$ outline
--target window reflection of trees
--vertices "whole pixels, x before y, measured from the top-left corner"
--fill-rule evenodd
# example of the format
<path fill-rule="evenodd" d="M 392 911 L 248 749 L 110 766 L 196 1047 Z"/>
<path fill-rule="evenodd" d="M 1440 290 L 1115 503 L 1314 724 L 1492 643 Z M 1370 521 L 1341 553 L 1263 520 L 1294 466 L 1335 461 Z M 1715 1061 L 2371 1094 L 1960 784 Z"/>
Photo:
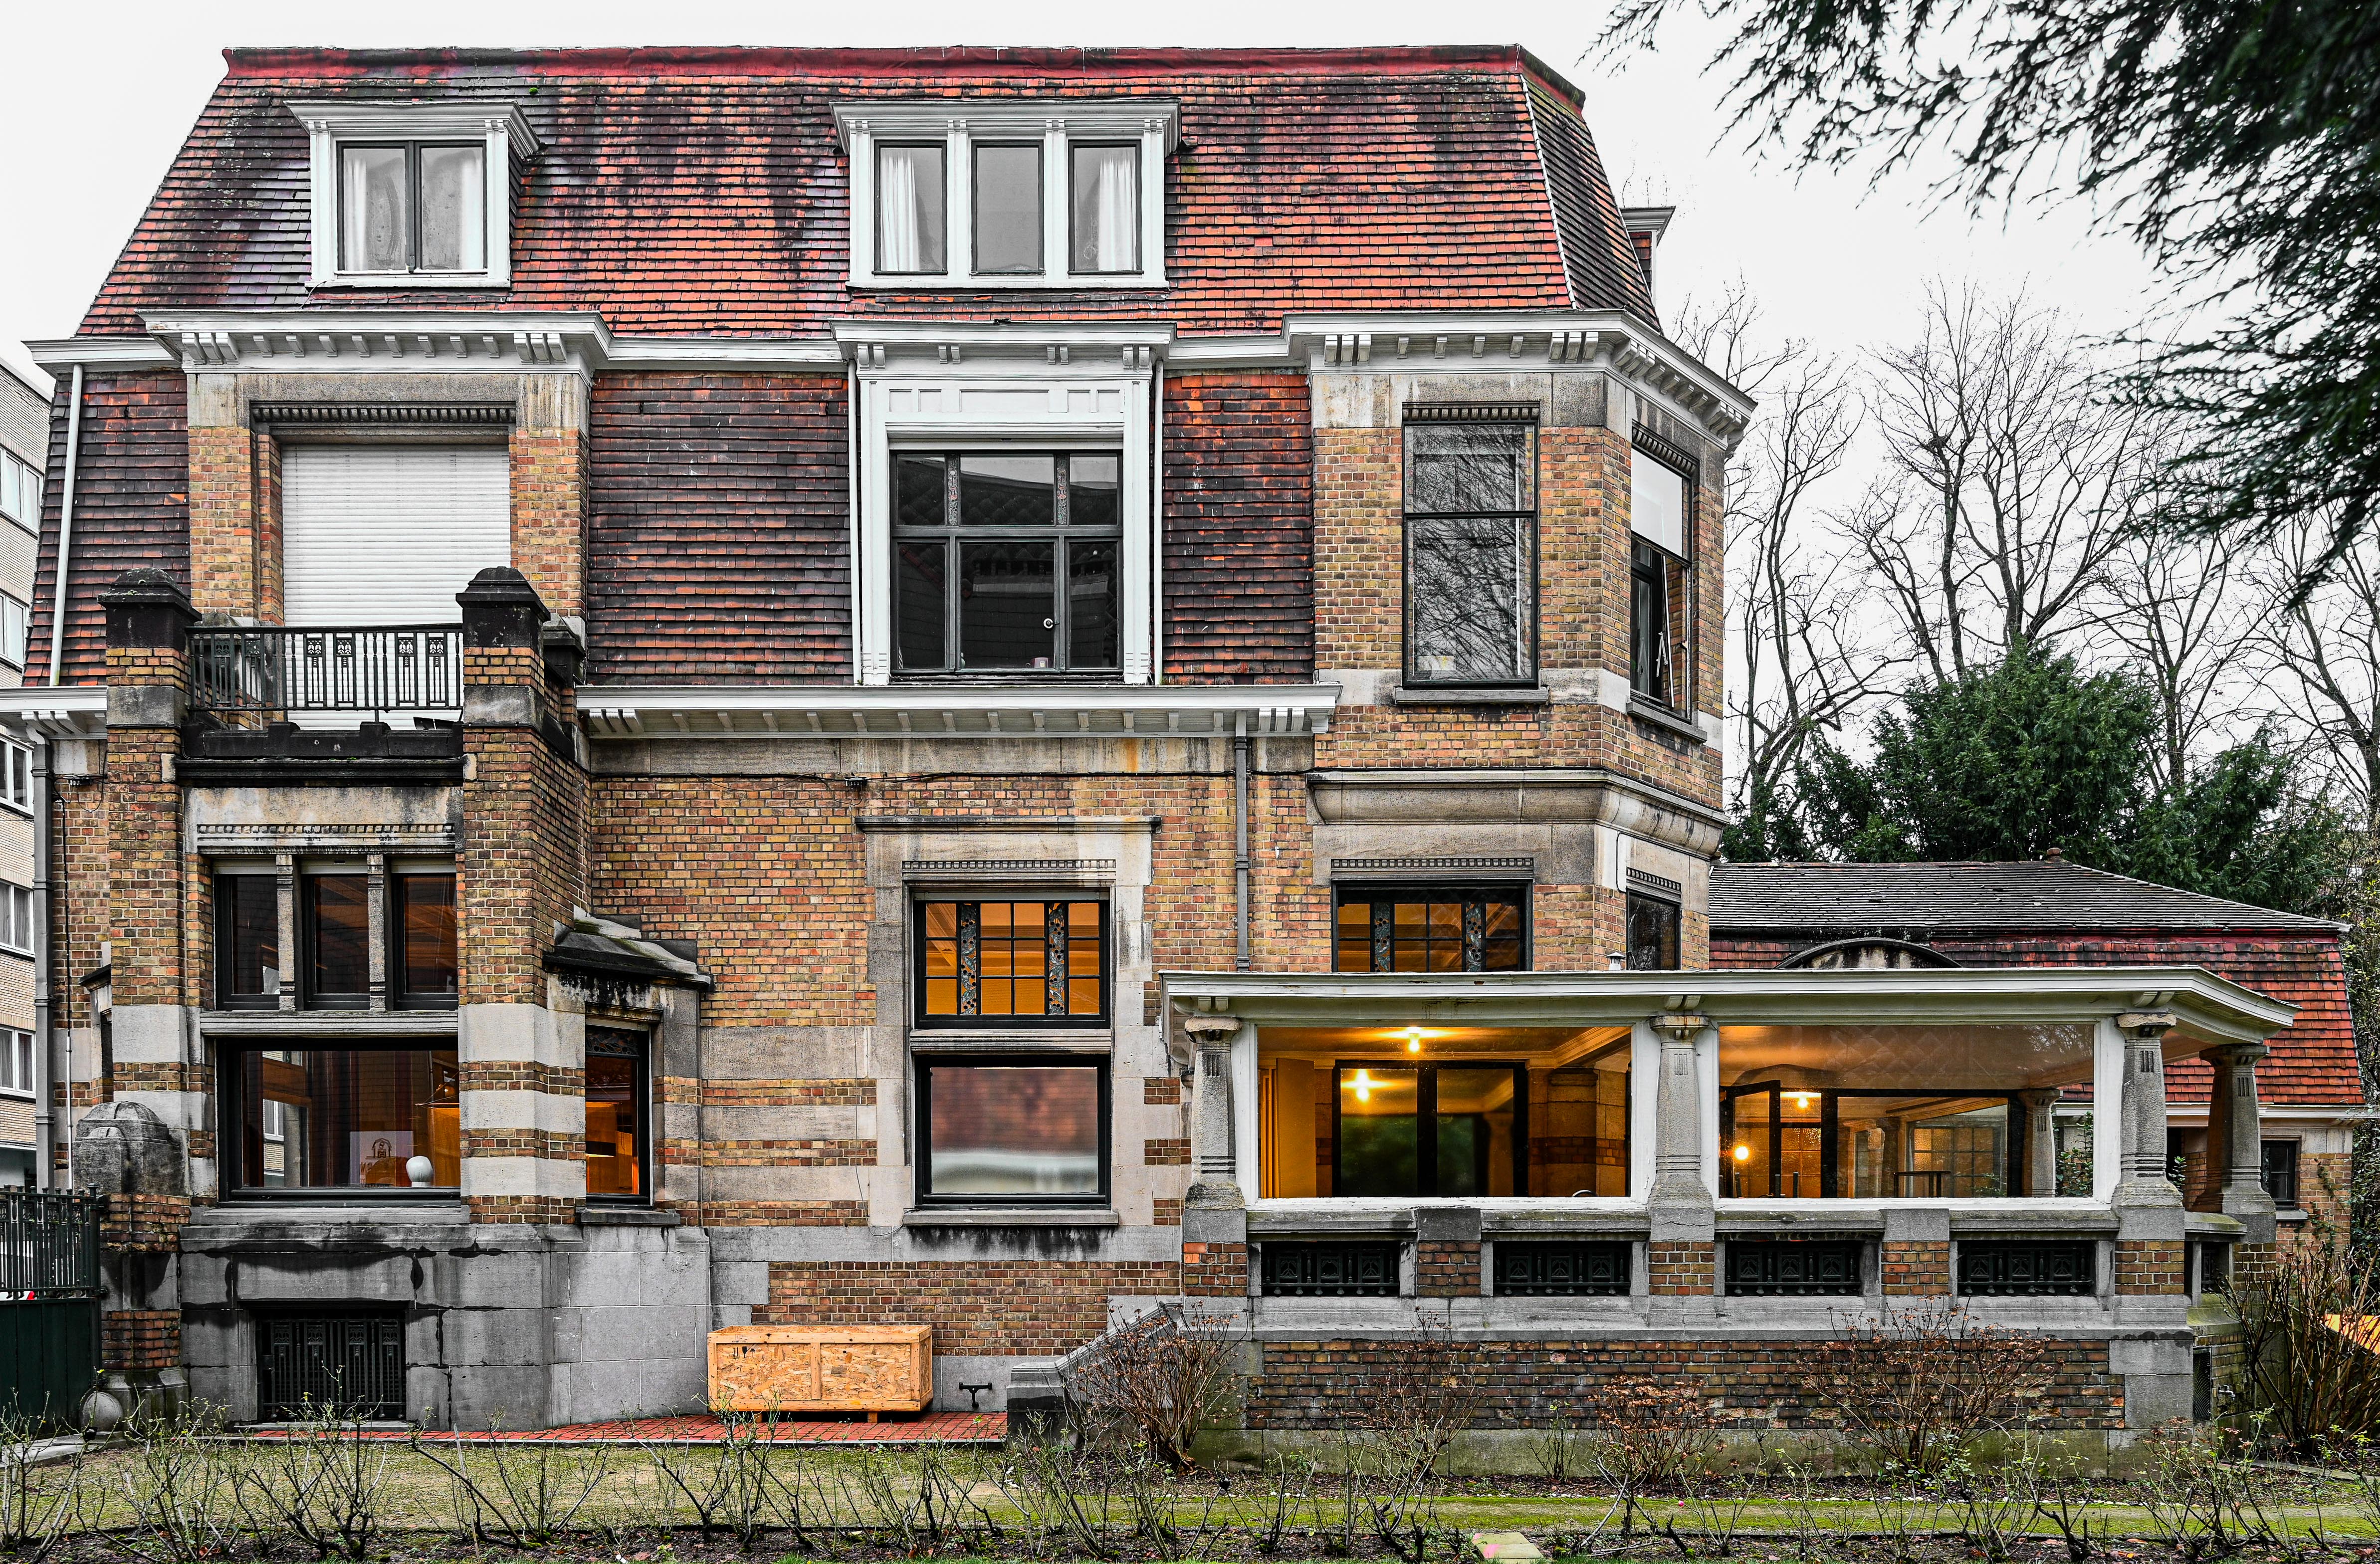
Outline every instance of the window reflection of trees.
<path fill-rule="evenodd" d="M 1526 423 L 1415 423 L 1407 428 L 1406 518 L 1409 677 L 1420 683 L 1482 684 L 1522 682 L 1534 677 L 1535 568 L 1534 426 Z"/>

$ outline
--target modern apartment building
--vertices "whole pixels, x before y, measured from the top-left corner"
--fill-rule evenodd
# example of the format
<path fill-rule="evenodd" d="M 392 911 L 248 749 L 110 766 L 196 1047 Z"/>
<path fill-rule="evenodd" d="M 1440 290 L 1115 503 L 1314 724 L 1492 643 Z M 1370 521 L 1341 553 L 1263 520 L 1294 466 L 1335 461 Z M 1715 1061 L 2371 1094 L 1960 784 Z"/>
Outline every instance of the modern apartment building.
<path fill-rule="evenodd" d="M 1709 887 L 1720 806 L 1721 473 L 1752 404 L 1665 334 L 1649 277 L 1669 213 L 1616 207 L 1572 86 L 1515 47 L 1315 51 L 239 51 L 77 334 L 37 348 L 55 374 L 30 689 L 0 708 L 43 753 L 47 1052 L 71 1106 L 55 1148 L 115 1209 L 107 1349 L 117 1370 L 260 1417 L 327 1393 L 432 1425 L 548 1424 L 698 1404 L 707 1330 L 741 1322 L 931 1324 L 941 1405 L 1022 1405 L 1119 1310 L 1186 1296 L 1239 1318 L 1254 1341 L 1238 1437 L 1294 1443 L 1361 1403 L 1368 1363 L 1427 1325 L 1500 1353 L 1488 1425 L 1513 1439 L 1587 1376 L 1690 1374 L 1746 1429 L 1803 1418 L 1778 1353 L 1907 1296 L 1954 1297 L 2060 1343 L 2056 1424 L 2117 1439 L 2192 1408 L 2204 1366 L 2190 1312 L 2210 1276 L 2270 1242 L 2254 1068 L 2297 1007 L 2154 950 L 2046 971 L 1884 964 L 1713 970 Z M 2167 1174 L 2166 1063 L 2214 1081 L 2213 1196 L 2187 1206 Z M 2058 1104 L 2087 1091 L 2098 1133 L 2060 1140 Z"/>
<path fill-rule="evenodd" d="M 37 1108 L 34 998 L 33 915 L 36 853 L 32 815 L 32 746 L 14 738 L 0 738 L 0 1186 L 37 1184 L 37 1121 L 47 1118 Z M 0 364 L 0 688 L 23 685 L 46 455 L 49 397 Z"/>

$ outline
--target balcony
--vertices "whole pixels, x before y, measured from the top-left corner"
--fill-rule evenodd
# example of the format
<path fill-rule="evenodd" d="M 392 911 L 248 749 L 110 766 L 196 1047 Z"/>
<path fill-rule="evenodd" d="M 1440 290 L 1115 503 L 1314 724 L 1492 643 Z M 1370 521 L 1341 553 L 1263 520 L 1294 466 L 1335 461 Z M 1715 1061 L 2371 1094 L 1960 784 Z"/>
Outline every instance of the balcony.
<path fill-rule="evenodd" d="M 460 624 L 205 627 L 191 632 L 191 720 L 185 735 L 179 775 L 188 783 L 326 782 L 446 782 L 459 780 L 461 764 L 462 629 Z M 296 768 L 278 777 L 264 772 L 282 766 Z"/>

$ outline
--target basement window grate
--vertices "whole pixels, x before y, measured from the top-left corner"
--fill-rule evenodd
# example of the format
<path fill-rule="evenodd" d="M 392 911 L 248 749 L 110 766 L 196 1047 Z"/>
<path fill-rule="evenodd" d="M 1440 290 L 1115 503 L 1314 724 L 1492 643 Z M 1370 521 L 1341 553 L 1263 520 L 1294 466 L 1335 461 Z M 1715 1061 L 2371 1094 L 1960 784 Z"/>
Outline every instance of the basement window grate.
<path fill-rule="evenodd" d="M 1970 1296 L 2087 1296 L 2095 1292 L 2095 1243 L 2089 1241 L 2005 1240 L 2001 1241 L 1961 1241 L 1958 1246 L 1957 1291 Z"/>
<path fill-rule="evenodd" d="M 1791 1295 L 1810 1296 L 1851 1296 L 1862 1292 L 1862 1240 L 1729 1240 L 1725 1245 L 1725 1291 L 1729 1296 Z"/>
<path fill-rule="evenodd" d="M 1515 1243 L 1499 1242 L 1494 1244 L 1494 1291 L 1498 1296 L 1625 1296 L 1631 1292 L 1632 1246 L 1628 1242 Z"/>
<path fill-rule="evenodd" d="M 260 1318 L 259 1395 L 260 1418 L 265 1422 L 312 1419 L 330 1414 L 367 1421 L 398 1421 L 406 1415 L 406 1377 L 402 1316 L 395 1313 L 351 1313 L 270 1315 Z"/>
<path fill-rule="evenodd" d="M 1402 1288 L 1402 1244 L 1395 1243 L 1265 1243 L 1261 1247 L 1261 1282 L 1263 1295 L 1289 1297 L 1398 1296 Z"/>

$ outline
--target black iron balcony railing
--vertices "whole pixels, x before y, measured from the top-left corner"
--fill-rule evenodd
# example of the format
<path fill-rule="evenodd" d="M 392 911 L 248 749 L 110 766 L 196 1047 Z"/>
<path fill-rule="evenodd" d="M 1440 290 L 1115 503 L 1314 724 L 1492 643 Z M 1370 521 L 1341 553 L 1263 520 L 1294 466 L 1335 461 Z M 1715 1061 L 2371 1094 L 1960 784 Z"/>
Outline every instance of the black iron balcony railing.
<path fill-rule="evenodd" d="M 360 627 L 250 627 L 199 629 L 191 634 L 194 709 L 233 725 L 252 725 L 298 712 L 358 712 L 377 718 L 387 713 L 450 710 L 461 705 L 461 628 L 457 624 Z"/>

